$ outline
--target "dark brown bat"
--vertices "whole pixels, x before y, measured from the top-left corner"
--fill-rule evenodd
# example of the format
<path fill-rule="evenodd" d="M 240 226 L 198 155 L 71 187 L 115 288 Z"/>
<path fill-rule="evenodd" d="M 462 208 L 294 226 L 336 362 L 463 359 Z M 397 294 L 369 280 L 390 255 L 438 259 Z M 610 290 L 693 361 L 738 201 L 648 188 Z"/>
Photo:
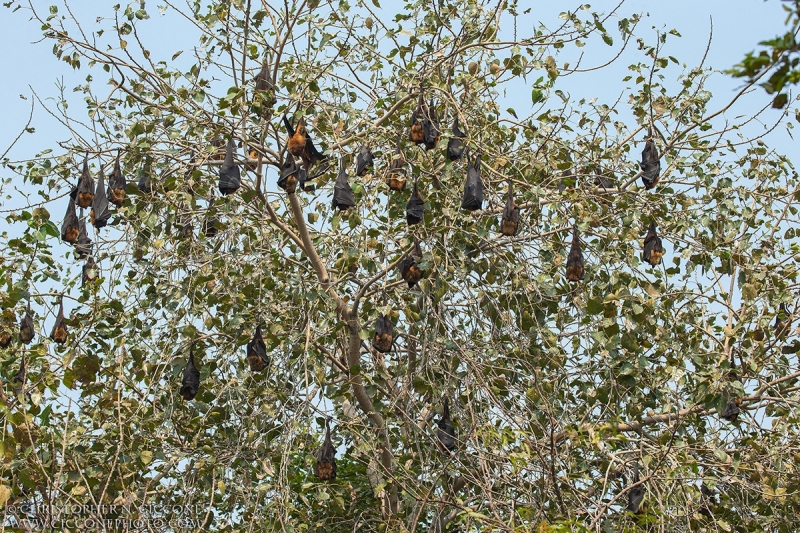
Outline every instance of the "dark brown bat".
<path fill-rule="evenodd" d="M 241 176 L 239 167 L 234 162 L 234 154 L 235 144 L 232 136 L 227 143 L 225 158 L 223 163 L 219 171 L 219 175 L 218 188 L 222 195 L 226 196 L 234 193 L 241 187 Z"/>
<path fill-rule="evenodd" d="M 348 181 L 346 169 L 344 165 L 344 160 L 343 157 L 340 161 L 339 173 L 334 185 L 334 191 L 332 205 L 334 209 L 345 210 L 356 205 L 353 191 Z"/>
<path fill-rule="evenodd" d="M 480 174 L 481 153 L 478 153 L 474 163 L 468 162 L 467 176 L 462 201 L 461 208 L 472 211 L 478 210 L 482 209 L 483 195 L 483 187 Z"/>
<path fill-rule="evenodd" d="M 643 253 L 643 259 L 652 266 L 660 265 L 664 252 L 662 242 L 656 231 L 656 224 L 651 220 L 648 231 L 644 240 Z"/>
<path fill-rule="evenodd" d="M 356 176 L 363 176 L 366 174 L 367 170 L 374 167 L 374 156 L 371 151 L 366 145 L 362 145 L 359 150 L 356 160 Z"/>
<path fill-rule="evenodd" d="M 63 220 L 61 230 L 61 239 L 65 242 L 72 244 L 78 241 L 79 231 L 79 224 L 74 199 L 70 197 L 67 211 Z"/>
<path fill-rule="evenodd" d="M 411 117 L 410 126 L 410 131 L 409 136 L 411 141 L 418 145 L 425 142 L 425 135 L 422 123 L 425 112 L 425 106 L 423 89 L 421 86 L 417 106 Z"/>
<path fill-rule="evenodd" d="M 562 177 L 559 183 L 558 188 L 559 192 L 562 193 L 566 190 L 567 187 L 574 187 L 576 179 L 572 169 L 567 169 L 562 172 Z"/>
<path fill-rule="evenodd" d="M 414 241 L 414 247 L 411 253 L 402 260 L 399 266 L 402 278 L 408 283 L 409 288 L 413 288 L 420 280 L 423 276 L 423 272 L 418 265 L 418 261 L 421 261 L 422 257 L 422 252 L 418 241 L 415 236 Z"/>
<path fill-rule="evenodd" d="M 104 177 L 101 169 L 99 174 L 97 186 L 91 206 L 90 219 L 95 228 L 99 229 L 106 226 L 110 216 L 109 206 L 110 206 L 109 200 L 106 194 L 106 190 L 104 181 Z"/>
<path fill-rule="evenodd" d="M 137 182 L 137 188 L 142 192 L 148 194 L 152 192 L 152 184 L 150 176 L 150 170 L 143 167 L 139 172 L 139 178 Z"/>
<path fill-rule="evenodd" d="M 644 485 L 638 485 L 631 488 L 628 492 L 628 502 L 625 510 L 636 514 L 643 514 L 647 508 L 641 505 L 644 498 L 645 490 Z M 634 472 L 632 484 L 639 483 L 640 479 L 639 472 L 639 467 L 637 463 L 634 467 Z"/>
<path fill-rule="evenodd" d="M 35 333 L 34 324 L 30 308 L 30 300 L 28 300 L 26 313 L 19 323 L 19 339 L 25 344 L 29 344 L 33 340 Z"/>
<path fill-rule="evenodd" d="M 78 259 L 84 259 L 91 255 L 93 246 L 92 241 L 88 236 L 85 220 L 82 217 L 79 221 L 79 233 L 77 241 L 75 244 L 75 251 Z"/>
<path fill-rule="evenodd" d="M 513 236 L 517 234 L 519 223 L 519 218 L 520 208 L 514 203 L 513 188 L 513 183 L 509 180 L 507 200 L 502 216 L 501 223 L 501 233 L 505 236 Z"/>
<path fill-rule="evenodd" d="M 407 162 L 404 157 L 401 150 L 401 137 L 398 136 L 396 151 L 398 157 L 394 158 L 388 171 L 387 183 L 392 190 L 399 191 L 403 190 L 406 184 L 407 178 Z"/>
<path fill-rule="evenodd" d="M 336 475 L 336 459 L 335 461 L 336 450 L 331 440 L 329 421 L 326 419 L 326 432 L 324 441 L 317 454 L 317 461 L 315 471 L 317 477 L 321 480 L 330 480 L 335 479 Z"/>
<path fill-rule="evenodd" d="M 389 315 L 379 315 L 375 324 L 375 331 L 372 344 L 375 350 L 384 353 L 389 352 L 393 343 L 393 324 L 390 319 Z"/>
<path fill-rule="evenodd" d="M 217 134 L 210 141 L 210 143 L 214 149 L 209 159 L 216 160 L 224 160 L 225 153 L 222 149 L 225 144 L 223 138 Z"/>
<path fill-rule="evenodd" d="M 247 358 L 251 371 L 256 372 L 260 372 L 266 368 L 269 364 L 266 352 L 266 346 L 263 338 L 260 323 L 256 329 L 250 342 L 248 342 L 246 352 Z"/>
<path fill-rule="evenodd" d="M 647 139 L 642 154 L 642 161 L 640 165 L 642 172 L 642 179 L 646 190 L 654 188 L 657 184 L 660 177 L 660 170 L 661 168 L 658 151 L 654 142 L 652 139 Z"/>
<path fill-rule="evenodd" d="M 57 317 L 50 336 L 53 341 L 59 344 L 63 344 L 66 342 L 68 335 L 68 331 L 65 320 L 63 305 L 63 295 L 60 301 L 60 305 Z"/>
<path fill-rule="evenodd" d="M 260 71 L 255 80 L 255 94 L 257 101 L 254 106 L 254 110 L 263 116 L 267 108 L 273 107 L 277 102 L 274 85 L 269 74 L 269 67 L 268 62 L 265 58 Z"/>
<path fill-rule="evenodd" d="M 419 195 L 418 190 L 418 184 L 416 179 L 415 179 L 411 197 L 410 198 L 406 208 L 406 213 L 407 223 L 410 225 L 414 225 L 420 223 L 424 217 L 424 202 Z"/>
<path fill-rule="evenodd" d="M 431 150 L 436 147 L 440 139 L 441 134 L 439 130 L 438 119 L 435 110 L 435 100 L 431 99 L 430 103 L 423 118 L 422 123 L 424 143 L 427 150 Z"/>
<path fill-rule="evenodd" d="M 0 322 L 0 348 L 5 348 L 9 346 L 11 342 L 15 316 L 11 309 L 5 309 L 2 313 L 2 322 Z"/>
<path fill-rule="evenodd" d="M 566 266 L 566 277 L 571 282 L 576 282 L 582 280 L 584 276 L 584 262 L 581 249 L 577 224 L 573 226 L 573 235 L 570 250 L 568 254 Z"/>
<path fill-rule="evenodd" d="M 121 170 L 120 161 L 120 150 L 118 150 L 114 167 L 109 179 L 107 195 L 112 204 L 118 206 L 122 206 L 125 199 L 127 182 Z"/>
<path fill-rule="evenodd" d="M 90 174 L 88 167 L 88 153 L 84 160 L 82 172 L 77 185 L 77 195 L 76 202 L 79 207 L 86 208 L 90 206 L 94 197 L 94 181 Z"/>
<path fill-rule="evenodd" d="M 717 504 L 715 491 L 711 490 L 703 481 L 700 486 L 701 498 L 701 502 L 699 512 L 708 518 L 713 518 L 712 507 Z"/>
<path fill-rule="evenodd" d="M 93 257 L 89 257 L 86 261 L 82 268 L 82 286 L 84 286 L 87 282 L 91 282 L 97 279 L 97 270 L 95 262 Z"/>
<path fill-rule="evenodd" d="M 26 361 L 24 355 L 20 358 L 20 365 L 19 369 L 12 379 L 12 387 L 15 397 L 17 397 L 23 394 L 25 390 L 26 377 L 27 377 Z"/>
<path fill-rule="evenodd" d="M 614 187 L 613 183 L 605 177 L 601 175 L 595 175 L 593 183 L 597 187 L 606 190 L 613 189 Z"/>
<path fill-rule="evenodd" d="M 450 416 L 448 399 L 445 397 L 443 405 L 443 411 L 441 417 L 437 423 L 437 437 L 440 449 L 445 453 L 451 453 L 455 450 L 456 446 L 455 430 L 452 422 Z"/>
<path fill-rule="evenodd" d="M 193 351 L 190 347 L 190 352 L 189 359 L 183 373 L 182 386 L 180 390 L 180 394 L 184 400 L 190 400 L 194 399 L 199 390 L 200 378 L 200 373 L 195 364 Z"/>
<path fill-rule="evenodd" d="M 453 123 L 452 130 L 452 134 L 448 142 L 447 151 L 447 156 L 450 161 L 455 161 L 461 159 L 465 148 L 464 141 L 465 135 L 459 128 L 458 117 L 456 116 Z"/>
<path fill-rule="evenodd" d="M 728 399 L 725 407 L 721 413 L 720 412 L 720 417 L 732 423 L 736 422 L 741 411 L 740 408 L 742 401 L 741 397 L 736 396 Z"/>
<path fill-rule="evenodd" d="M 785 303 L 781 303 L 779 307 L 779 311 L 776 317 L 774 328 L 775 336 L 779 339 L 784 339 L 789 332 L 791 325 L 791 316 Z"/>
<path fill-rule="evenodd" d="M 299 168 L 296 163 L 293 156 L 288 153 L 281 167 L 281 171 L 277 185 L 289 194 L 295 193 L 298 180 L 298 176 Z"/>

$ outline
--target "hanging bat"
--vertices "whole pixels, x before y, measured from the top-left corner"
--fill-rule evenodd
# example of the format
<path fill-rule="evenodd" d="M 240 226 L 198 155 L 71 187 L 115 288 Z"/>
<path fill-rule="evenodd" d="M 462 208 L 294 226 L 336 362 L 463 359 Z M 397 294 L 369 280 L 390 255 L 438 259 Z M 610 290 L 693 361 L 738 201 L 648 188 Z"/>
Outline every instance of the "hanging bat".
<path fill-rule="evenodd" d="M 406 217 L 408 225 L 414 225 L 419 223 L 423 220 L 424 214 L 424 202 L 419 195 L 418 190 L 418 184 L 415 178 L 412 194 L 406 208 Z"/>
<path fill-rule="evenodd" d="M 200 372 L 196 367 L 192 348 L 190 348 L 190 352 L 189 359 L 183 373 L 182 386 L 180 390 L 180 394 L 184 400 L 190 400 L 194 399 L 199 389 L 200 379 Z"/>
<path fill-rule="evenodd" d="M 444 453 L 452 453 L 456 447 L 455 430 L 450 417 L 448 399 L 445 398 L 441 417 L 437 423 L 437 437 L 440 449 Z"/>
<path fill-rule="evenodd" d="M 716 493 L 711 489 L 702 481 L 700 488 L 701 495 L 701 503 L 699 512 L 708 518 L 712 518 L 713 514 L 711 508 L 712 505 L 716 505 Z"/>
<path fill-rule="evenodd" d="M 97 271 L 95 262 L 93 257 L 89 257 L 86 261 L 82 268 L 82 286 L 84 286 L 87 282 L 91 282 L 97 279 Z"/>
<path fill-rule="evenodd" d="M 775 337 L 779 339 L 784 339 L 787 335 L 790 329 L 791 323 L 791 317 L 789 312 L 785 303 L 781 303 L 776 318 L 774 326 Z"/>
<path fill-rule="evenodd" d="M 507 200 L 502 216 L 501 223 L 501 233 L 505 236 L 515 236 L 518 230 L 520 208 L 515 204 L 513 194 L 513 183 L 509 180 Z"/>
<path fill-rule="evenodd" d="M 651 222 L 648 231 L 644 240 L 643 255 L 643 259 L 652 266 L 660 265 L 664 252 L 662 242 L 656 231 L 656 226 L 653 220 Z"/>
<path fill-rule="evenodd" d="M 326 432 L 324 441 L 322 446 L 317 453 L 317 461 L 315 471 L 317 477 L 321 480 L 330 480 L 335 479 L 336 475 L 336 459 L 335 461 L 336 450 L 332 443 L 330 433 L 329 420 L 326 420 Z"/>
<path fill-rule="evenodd" d="M 35 333 L 34 324 L 30 308 L 30 300 L 28 300 L 26 313 L 20 322 L 19 327 L 19 339 L 25 344 L 29 344 L 33 340 Z"/>
<path fill-rule="evenodd" d="M 113 205 L 122 206 L 126 195 L 126 190 L 127 182 L 121 170 L 120 161 L 120 150 L 118 150 L 114 167 L 109 179 L 107 195 Z"/>
<path fill-rule="evenodd" d="M 455 161 L 461 159 L 465 148 L 464 141 L 465 134 L 459 129 L 458 116 L 456 116 L 453 123 L 452 130 L 452 134 L 448 142 L 447 151 L 447 156 L 450 161 Z"/>
<path fill-rule="evenodd" d="M 425 114 L 425 106 L 423 89 L 421 86 L 417 106 L 411 117 L 410 128 L 410 132 L 409 136 L 411 141 L 418 145 L 425 142 L 425 133 L 424 133 L 422 121 Z"/>
<path fill-rule="evenodd" d="M 559 193 L 563 193 L 568 186 L 572 188 L 575 184 L 575 176 L 571 168 L 563 171 L 561 179 L 558 186 Z"/>
<path fill-rule="evenodd" d="M 402 260 L 399 266 L 402 278 L 407 282 L 410 288 L 412 288 L 419 282 L 423 275 L 423 271 L 419 268 L 418 263 L 422 258 L 422 252 L 418 241 L 415 236 L 414 241 L 414 247 L 411 253 Z"/>
<path fill-rule="evenodd" d="M 143 168 L 139 172 L 139 178 L 137 182 L 137 188 L 142 192 L 148 194 L 152 192 L 152 185 L 149 172 Z"/>
<path fill-rule="evenodd" d="M 224 160 L 224 150 L 221 150 L 225 144 L 223 138 L 219 134 L 215 134 L 210 141 L 211 146 L 213 147 L 212 154 L 210 157 L 211 160 Z"/>
<path fill-rule="evenodd" d="M 480 177 L 480 166 L 482 154 L 478 153 L 474 163 L 468 162 L 467 176 L 462 201 L 461 208 L 473 211 L 482 209 L 483 195 L 483 186 Z"/>
<path fill-rule="evenodd" d="M 431 99 L 426 115 L 423 119 L 422 123 L 424 140 L 426 150 L 433 150 L 439 142 L 441 134 L 439 130 L 438 121 L 435 110 L 435 100 Z"/>
<path fill-rule="evenodd" d="M 642 514 L 646 511 L 646 506 L 642 506 L 645 490 L 644 485 L 638 485 L 631 488 L 628 493 L 628 502 L 625 510 L 636 514 Z M 633 484 L 639 483 L 640 479 L 639 474 L 639 466 L 637 463 L 634 467 Z"/>
<path fill-rule="evenodd" d="M 364 176 L 368 168 L 374 168 L 374 157 L 371 151 L 366 145 L 362 145 L 359 150 L 356 160 L 356 176 Z"/>
<path fill-rule="evenodd" d="M 269 66 L 266 57 L 260 71 L 255 80 L 255 95 L 258 101 L 253 107 L 255 111 L 263 113 L 264 107 L 269 108 L 273 107 L 277 102 L 275 95 L 275 87 L 269 75 Z"/>
<path fill-rule="evenodd" d="M 91 222 L 97 230 L 106 226 L 109 219 L 110 219 L 109 200 L 106 194 L 106 191 L 102 169 L 99 174 L 97 186 L 91 206 L 90 217 Z"/>
<path fill-rule="evenodd" d="M 322 154 L 317 150 L 308 134 L 302 119 L 299 119 L 296 130 L 291 124 L 284 113 L 283 121 L 289 135 L 288 146 L 289 151 L 293 156 L 300 157 L 305 164 L 306 170 L 310 172 L 314 165 L 318 162 L 327 159 L 328 156 Z"/>
<path fill-rule="evenodd" d="M 248 152 L 248 160 L 245 166 L 247 170 L 254 173 L 257 169 L 258 154 L 258 150 L 254 146 L 250 146 Z"/>
<path fill-rule="evenodd" d="M 219 177 L 218 188 L 222 195 L 226 196 L 234 193 L 240 188 L 241 182 L 240 168 L 235 164 L 233 155 L 235 146 L 232 134 L 227 144 L 225 158 L 223 163 L 219 171 Z"/>
<path fill-rule="evenodd" d="M 298 175 L 299 169 L 292 155 L 288 154 L 281 167 L 281 172 L 277 185 L 289 194 L 295 193 L 298 180 Z"/>
<path fill-rule="evenodd" d="M 82 217 L 79 221 L 79 233 L 77 241 L 75 244 L 75 251 L 78 259 L 84 259 L 92 254 L 92 241 L 88 236 L 85 220 Z"/>
<path fill-rule="evenodd" d="M 742 398 L 737 396 L 728 399 L 725 407 L 721 413 L 720 412 L 720 417 L 732 423 L 736 422 L 741 411 L 740 407 L 742 403 Z"/>
<path fill-rule="evenodd" d="M 393 324 L 390 319 L 389 315 L 379 315 L 375 324 L 375 331 L 372 345 L 376 351 L 383 353 L 389 352 L 393 343 Z"/>
<path fill-rule="evenodd" d="M 90 174 L 88 167 L 88 154 L 86 154 L 81 175 L 78 182 L 77 189 L 77 197 L 76 202 L 79 207 L 86 208 L 90 206 L 94 197 L 94 181 Z"/>
<path fill-rule="evenodd" d="M 356 205 L 353 192 L 347 178 L 347 173 L 344 164 L 344 160 L 343 157 L 340 161 L 339 173 L 334 185 L 334 191 L 332 205 L 334 209 L 345 210 Z"/>
<path fill-rule="evenodd" d="M 67 211 L 61 227 L 61 237 L 62 241 L 73 244 L 78 240 L 79 232 L 79 226 L 74 199 L 70 197 Z"/>
<path fill-rule="evenodd" d="M 595 175 L 593 183 L 596 187 L 601 188 L 605 190 L 613 189 L 614 187 L 613 183 L 605 177 L 601 175 Z"/>
<path fill-rule="evenodd" d="M 573 234 L 571 246 L 567 259 L 566 268 L 566 276 L 569 282 L 576 282 L 582 280 L 584 276 L 584 262 L 581 249 L 579 235 L 577 225 L 573 225 Z"/>
<path fill-rule="evenodd" d="M 63 305 L 63 295 L 60 301 L 60 306 L 58 314 L 50 336 L 51 339 L 55 342 L 62 345 L 67 341 L 68 331 L 65 321 Z"/>
<path fill-rule="evenodd" d="M 398 157 L 393 160 L 389 169 L 388 174 L 387 182 L 391 190 L 399 191 L 403 190 L 406 184 L 406 167 L 407 163 L 401 151 L 401 136 L 398 136 L 396 151 Z"/>
<path fill-rule="evenodd" d="M 654 188 L 658 183 L 661 166 L 657 149 L 653 139 L 647 139 L 642 154 L 642 161 L 640 165 L 642 172 L 642 179 L 646 190 Z"/>
<path fill-rule="evenodd" d="M 13 312 L 10 308 L 2 311 L 2 323 L 0 323 L 0 348 L 6 348 L 11 342 L 12 336 L 13 324 L 15 317 Z"/>
<path fill-rule="evenodd" d="M 260 323 L 256 329 L 250 342 L 248 342 L 246 352 L 247 358 L 251 371 L 256 372 L 261 372 L 270 364 L 266 354 L 266 346 L 263 338 Z"/>
<path fill-rule="evenodd" d="M 12 388 L 15 398 L 23 394 L 25 389 L 25 385 L 27 374 L 25 357 L 23 355 L 20 360 L 20 367 L 16 374 L 12 377 Z"/>

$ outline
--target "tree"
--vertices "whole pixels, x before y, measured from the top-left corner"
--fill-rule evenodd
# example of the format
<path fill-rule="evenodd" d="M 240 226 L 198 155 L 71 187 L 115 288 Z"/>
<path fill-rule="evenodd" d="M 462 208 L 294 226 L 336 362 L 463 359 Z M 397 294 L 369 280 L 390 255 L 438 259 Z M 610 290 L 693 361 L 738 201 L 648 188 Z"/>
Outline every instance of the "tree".
<path fill-rule="evenodd" d="M 6 163 L 19 188 L 6 181 L 9 229 L 2 234 L 5 329 L 12 333 L 30 301 L 38 335 L 29 346 L 14 340 L 3 352 L 5 430 L 2 484 L 9 525 L 24 518 L 22 504 L 38 504 L 36 516 L 76 530 L 58 511 L 69 505 L 86 505 L 80 519 L 148 520 L 152 528 L 181 530 L 392 531 L 593 531 L 674 530 L 792 531 L 799 506 L 796 470 L 799 342 L 789 324 L 796 309 L 798 176 L 787 158 L 771 150 L 749 125 L 766 118 L 737 107 L 742 91 L 715 108 L 704 86 L 711 69 L 683 66 L 667 52 L 676 32 L 638 32 L 639 16 L 581 8 L 562 13 L 563 25 L 549 30 L 515 2 L 409 1 L 397 13 L 367 2 L 288 1 L 281 5 L 234 0 L 161 7 L 175 36 L 187 25 L 198 40 L 175 51 L 145 39 L 149 27 L 166 28 L 144 5 L 115 6 L 93 31 L 67 6 L 25 6 L 60 59 L 90 74 L 81 88 L 89 115 L 80 119 L 64 104 L 53 109 L 73 137 L 30 160 Z M 128 189 L 106 228 L 93 232 L 92 265 L 59 241 L 58 223 L 88 155 L 88 174 L 111 178 L 118 152 Z M 619 83 L 626 96 L 611 104 L 573 99 L 560 84 L 594 69 L 567 58 L 583 46 L 634 49 L 638 59 Z M 328 158 L 311 165 L 303 140 L 291 144 L 299 157 L 289 156 L 284 116 L 294 130 L 302 120 L 316 148 Z M 68 341 L 61 347 L 43 336 L 63 292 L 67 309 Z M 217 192 L 221 168 L 233 180 L 226 150 L 234 150 L 242 186 L 227 196 Z M 404 212 L 414 189 L 425 203 L 423 221 L 409 225 Z M 451 162 L 447 149 L 456 117 L 466 152 Z M 500 234 L 510 186 L 519 228 Z M 584 268 L 568 283 L 565 272 L 573 238 Z M 330 207 L 335 181 L 357 204 L 343 211 Z M 393 336 L 387 353 L 373 347 L 374 324 Z M 360 177 L 353 170 L 363 145 L 375 158 Z M 330 447 L 320 454 L 329 419 L 337 469 L 332 477 Z M 387 174 L 406 171 L 405 190 L 389 190 Z M 199 370 L 199 390 L 183 374 L 190 358 Z M 423 132 L 421 145 L 408 140 L 414 120 Z M 447 403 L 453 428 L 442 418 Z"/>
<path fill-rule="evenodd" d="M 783 0 L 787 3 L 783 6 L 787 13 L 786 24 L 789 30 L 782 36 L 778 36 L 772 39 L 759 42 L 760 46 L 768 48 L 757 53 L 751 52 L 746 55 L 742 62 L 734 66 L 729 72 L 732 76 L 746 78 L 748 84 L 752 85 L 761 80 L 769 73 L 769 77 L 760 84 L 768 94 L 775 94 L 772 106 L 779 109 L 786 107 L 789 101 L 789 95 L 785 90 L 790 86 L 800 83 L 800 57 L 798 53 L 800 49 L 797 40 L 800 29 L 800 0 Z"/>

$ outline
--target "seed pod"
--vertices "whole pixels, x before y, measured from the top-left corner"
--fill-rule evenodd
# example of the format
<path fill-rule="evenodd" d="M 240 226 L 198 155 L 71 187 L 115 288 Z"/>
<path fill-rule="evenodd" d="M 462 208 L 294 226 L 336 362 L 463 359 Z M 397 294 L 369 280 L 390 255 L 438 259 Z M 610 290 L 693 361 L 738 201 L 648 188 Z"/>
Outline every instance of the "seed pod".
<path fill-rule="evenodd" d="M 65 321 L 63 303 L 63 295 L 60 300 L 60 305 L 55 324 L 54 325 L 50 337 L 53 341 L 59 344 L 63 344 L 66 342 L 68 335 L 67 327 Z"/>
<path fill-rule="evenodd" d="M 266 368 L 269 364 L 266 352 L 266 346 L 262 334 L 260 325 L 258 325 L 250 342 L 248 342 L 246 352 L 247 358 L 251 371 L 256 372 L 260 372 Z"/>
<path fill-rule="evenodd" d="M 190 400 L 194 399 L 199 389 L 200 379 L 200 373 L 195 365 L 193 351 L 190 347 L 190 353 L 188 362 L 184 369 L 183 375 L 182 386 L 180 390 L 180 393 L 184 400 Z"/>

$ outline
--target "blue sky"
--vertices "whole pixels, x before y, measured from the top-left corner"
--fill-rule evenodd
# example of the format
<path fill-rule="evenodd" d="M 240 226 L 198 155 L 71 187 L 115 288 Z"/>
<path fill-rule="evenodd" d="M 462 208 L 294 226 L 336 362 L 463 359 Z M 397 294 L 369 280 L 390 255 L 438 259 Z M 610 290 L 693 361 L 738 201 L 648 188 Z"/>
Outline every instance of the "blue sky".
<path fill-rule="evenodd" d="M 706 64 L 718 69 L 728 68 L 740 60 L 746 52 L 754 49 L 757 42 L 783 32 L 785 15 L 779 0 L 718 0 L 657 2 L 642 0 L 627 0 L 619 11 L 624 14 L 636 12 L 646 16 L 636 33 L 647 37 L 650 27 L 663 30 L 678 29 L 683 38 L 669 40 L 668 54 L 677 57 L 689 67 L 696 65 L 704 54 L 712 19 L 714 31 L 712 44 Z M 0 45 L 5 52 L 0 58 L 4 79 L 0 87 L 0 114 L 3 118 L 3 126 L 0 130 L 0 152 L 4 150 L 25 125 L 30 111 L 31 87 L 44 99 L 58 95 L 56 84 L 62 78 L 68 94 L 78 104 L 72 108 L 78 117 L 85 117 L 79 95 L 70 92 L 74 86 L 84 82 L 86 71 L 75 71 L 52 55 L 52 41 L 37 42 L 40 38 L 39 24 L 28 20 L 29 16 L 24 9 L 12 14 L 8 9 L 0 8 Z M 589 98 L 598 97 L 601 102 L 616 99 L 622 88 L 619 81 L 625 75 L 628 62 L 624 55 L 619 61 L 603 71 L 599 79 L 610 81 L 586 83 L 584 76 L 575 76 L 573 80 L 559 80 L 559 87 L 575 96 Z M 58 140 L 65 140 L 68 134 L 37 104 L 32 123 L 37 133 L 25 135 L 10 154 L 11 160 L 29 157 Z M 549 27 L 558 25 L 558 12 L 577 7 L 578 2 L 537 0 L 520 4 L 530 6 L 534 15 Z M 114 2 L 76 2 L 71 8 L 90 30 L 96 16 L 111 16 Z M 731 95 L 741 82 L 721 75 L 714 78 L 709 88 L 718 100 Z M 143 26 L 153 29 L 151 35 L 160 39 L 167 27 L 168 18 L 157 15 L 157 10 L 149 5 L 153 18 Z M 170 31 L 173 38 L 163 44 L 170 51 L 193 45 L 193 37 L 187 33 L 184 40 L 180 31 Z M 785 153 L 791 150 L 793 143 L 782 129 L 769 137 L 769 143 Z M 586 46 L 587 64 L 610 55 L 612 48 Z M 768 102 L 768 96 L 759 90 L 747 102 L 754 110 Z M 603 1 L 592 4 L 592 10 L 610 11 L 618 2 Z M 40 8 L 54 2 L 34 2 Z"/>

